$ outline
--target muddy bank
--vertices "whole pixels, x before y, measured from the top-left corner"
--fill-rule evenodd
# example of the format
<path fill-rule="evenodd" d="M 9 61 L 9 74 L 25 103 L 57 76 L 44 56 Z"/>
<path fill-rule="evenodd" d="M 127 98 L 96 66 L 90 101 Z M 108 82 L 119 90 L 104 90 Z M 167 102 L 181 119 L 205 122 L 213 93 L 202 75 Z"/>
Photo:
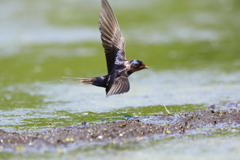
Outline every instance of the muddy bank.
<path fill-rule="evenodd" d="M 215 106 L 211 106 L 206 110 L 199 110 L 187 113 L 181 113 L 173 115 L 156 114 L 155 116 L 142 117 L 138 119 L 104 123 L 95 125 L 88 125 L 87 122 L 82 122 L 82 126 L 70 126 L 48 129 L 37 132 L 6 132 L 0 129 L 0 151 L 27 151 L 35 149 L 39 150 L 45 150 L 67 147 L 71 144 L 76 146 L 96 144 L 106 144 L 110 143 L 117 144 L 130 141 L 138 141 L 164 138 L 167 136 L 173 136 L 189 134 L 193 134 L 207 132 L 209 133 L 219 131 L 225 127 L 235 128 L 234 132 L 240 132 L 239 128 L 240 126 L 240 115 L 239 104 L 231 104 L 234 106 L 238 106 L 230 109 L 225 108 L 222 110 L 217 110 Z M 207 128 L 211 128 L 211 131 L 207 130 Z"/>

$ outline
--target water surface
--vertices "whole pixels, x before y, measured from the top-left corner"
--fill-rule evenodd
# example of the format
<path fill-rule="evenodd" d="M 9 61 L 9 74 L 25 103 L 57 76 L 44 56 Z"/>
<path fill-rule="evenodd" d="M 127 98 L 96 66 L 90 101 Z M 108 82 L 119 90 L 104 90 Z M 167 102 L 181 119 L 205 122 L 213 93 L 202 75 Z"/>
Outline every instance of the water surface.
<path fill-rule="evenodd" d="M 32 129 L 37 130 L 48 128 L 50 123 L 56 126 L 77 125 L 85 120 L 91 123 L 97 123 L 102 120 L 110 121 L 126 119 L 126 114 L 135 117 L 162 113 L 166 114 L 165 105 L 171 113 L 187 112 L 199 109 L 204 109 L 212 104 L 235 103 L 239 102 L 240 78 L 240 49 L 239 44 L 240 36 L 239 1 L 235 0 L 199 1 L 188 0 L 180 3 L 176 0 L 128 1 L 115 2 L 110 0 L 111 4 L 120 24 L 123 35 L 127 41 L 127 59 L 140 59 L 151 68 L 130 76 L 131 88 L 130 93 L 105 98 L 104 89 L 86 85 L 77 85 L 60 82 L 62 76 L 84 77 L 93 77 L 106 74 L 105 60 L 98 29 L 98 16 L 101 2 L 96 0 L 87 1 L 83 0 L 33 1 L 24 0 L 12 1 L 2 0 L 0 4 L 0 31 L 0 128 L 9 131 Z M 232 160 L 239 155 L 238 132 L 209 136 L 211 137 L 199 136 L 176 138 L 149 142 L 146 148 L 140 144 L 128 145 L 121 148 L 115 147 L 109 149 L 98 147 L 93 148 L 94 152 L 89 149 L 84 150 L 77 148 L 67 150 L 63 158 L 78 157 L 80 153 L 85 155 L 85 159 L 100 154 L 107 158 L 125 159 L 130 157 L 134 159 L 143 159 L 151 155 L 157 158 L 173 159 L 175 158 L 190 159 L 194 156 L 201 155 L 200 159 L 214 158 L 218 159 L 230 156 Z M 50 154 L 42 154 L 48 159 L 59 159 L 55 152 Z M 11 153 L 12 160 L 19 156 Z M 8 153 L 2 152 L 2 157 Z"/>

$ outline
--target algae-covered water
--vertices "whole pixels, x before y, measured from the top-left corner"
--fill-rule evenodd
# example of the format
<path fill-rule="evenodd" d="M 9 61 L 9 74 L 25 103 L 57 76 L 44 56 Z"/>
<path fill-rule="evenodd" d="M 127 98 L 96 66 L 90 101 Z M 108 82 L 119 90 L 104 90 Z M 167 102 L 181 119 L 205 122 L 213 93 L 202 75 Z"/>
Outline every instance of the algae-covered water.
<path fill-rule="evenodd" d="M 167 114 L 165 107 L 173 114 L 181 112 L 188 112 L 206 108 L 213 104 L 240 103 L 240 16 L 240 0 L 234 0 L 186 0 L 182 2 L 175 0 L 152 0 L 148 1 L 136 0 L 109 1 L 119 22 L 123 35 L 127 41 L 127 59 L 139 59 L 151 68 L 134 74 L 130 76 L 131 90 L 127 93 L 106 98 L 104 89 L 88 85 L 82 85 L 70 84 L 61 82 L 63 76 L 82 77 L 94 77 L 106 74 L 105 58 L 98 29 L 98 18 L 100 7 L 100 0 L 40 0 L 0 0 L 0 129 L 11 131 L 39 130 L 47 128 L 74 125 L 79 125 L 83 120 L 93 124 L 103 121 L 123 120 L 132 117 L 146 116 L 160 113 Z M 235 132 L 205 136 L 193 136 L 178 138 L 173 138 L 126 145 L 109 147 L 90 146 L 83 149 L 78 147 L 49 153 L 42 152 L 25 155 L 23 151 L 7 152 L 0 147 L 0 157 L 14 159 L 23 158 L 37 159 L 40 155 L 44 159 L 89 159 L 93 158 L 122 159 L 161 159 L 219 159 L 235 159 L 240 156 L 239 131 Z"/>

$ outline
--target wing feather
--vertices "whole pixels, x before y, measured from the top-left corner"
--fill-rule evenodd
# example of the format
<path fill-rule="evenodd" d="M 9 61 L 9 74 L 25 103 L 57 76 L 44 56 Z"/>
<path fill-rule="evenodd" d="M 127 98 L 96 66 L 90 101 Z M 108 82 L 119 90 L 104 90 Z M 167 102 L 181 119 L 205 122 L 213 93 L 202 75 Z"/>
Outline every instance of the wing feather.
<path fill-rule="evenodd" d="M 115 94 L 121 94 L 129 91 L 130 87 L 130 85 L 127 77 L 121 76 L 119 77 L 117 77 L 114 82 L 110 89 L 107 93 L 107 97 L 108 97 Z"/>
<path fill-rule="evenodd" d="M 99 29 L 101 33 L 102 44 L 104 48 L 107 65 L 108 71 L 108 73 L 110 73 L 114 67 L 115 62 L 116 60 L 121 61 L 126 60 L 125 47 L 125 41 L 120 30 L 120 28 L 116 18 L 107 0 L 102 0 L 102 7 L 100 11 L 99 22 Z"/>

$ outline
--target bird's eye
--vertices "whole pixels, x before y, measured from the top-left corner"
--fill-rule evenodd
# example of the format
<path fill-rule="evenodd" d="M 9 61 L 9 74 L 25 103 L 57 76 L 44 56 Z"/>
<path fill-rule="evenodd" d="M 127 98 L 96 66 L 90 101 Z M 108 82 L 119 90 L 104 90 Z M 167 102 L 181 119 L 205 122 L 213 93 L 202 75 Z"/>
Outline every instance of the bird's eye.
<path fill-rule="evenodd" d="M 139 68 L 141 66 L 139 64 L 135 64 L 134 63 L 133 68 Z"/>

